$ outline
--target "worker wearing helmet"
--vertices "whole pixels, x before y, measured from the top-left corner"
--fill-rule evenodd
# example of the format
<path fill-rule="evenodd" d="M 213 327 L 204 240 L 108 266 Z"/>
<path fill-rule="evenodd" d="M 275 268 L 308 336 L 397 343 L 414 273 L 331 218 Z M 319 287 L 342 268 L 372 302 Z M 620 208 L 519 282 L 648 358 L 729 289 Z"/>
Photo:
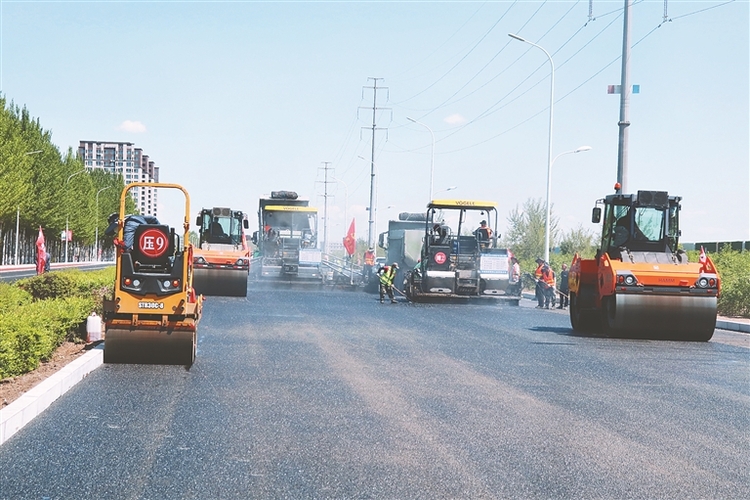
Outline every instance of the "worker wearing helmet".
<path fill-rule="evenodd" d="M 375 264 L 376 256 L 374 247 L 370 247 L 364 253 L 364 263 L 363 272 L 365 281 L 369 282 L 372 274 L 372 270 Z"/>
<path fill-rule="evenodd" d="M 545 262 L 542 268 L 542 279 L 544 287 L 544 308 L 548 309 L 555 307 L 556 299 L 555 288 L 556 290 L 556 280 L 554 272 L 549 265 Z"/>
<path fill-rule="evenodd" d="M 535 297 L 538 303 L 537 308 L 544 308 L 545 297 L 544 293 L 545 289 L 544 283 L 542 279 L 542 272 L 545 261 L 541 258 L 537 258 L 536 261 L 537 267 L 534 273 L 535 283 L 536 283 L 535 290 Z"/>
<path fill-rule="evenodd" d="M 487 220 L 482 220 L 479 227 L 473 232 L 478 241 L 481 249 L 485 249 L 491 246 L 492 230 L 487 224 Z"/>
<path fill-rule="evenodd" d="M 399 267 L 397 262 L 391 265 L 382 267 L 378 272 L 380 283 L 379 294 L 380 292 L 380 303 L 384 303 L 385 294 L 387 293 L 392 303 L 396 303 L 393 292 L 393 285 L 396 275 L 396 273 Z"/>

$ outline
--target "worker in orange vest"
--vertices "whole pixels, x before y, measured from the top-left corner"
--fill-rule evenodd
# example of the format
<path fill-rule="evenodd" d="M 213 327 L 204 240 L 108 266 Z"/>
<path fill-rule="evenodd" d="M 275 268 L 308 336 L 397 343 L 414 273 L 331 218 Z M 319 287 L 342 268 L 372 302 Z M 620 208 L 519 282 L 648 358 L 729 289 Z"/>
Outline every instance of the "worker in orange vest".
<path fill-rule="evenodd" d="M 555 273 L 545 261 L 542 268 L 542 279 L 544 286 L 544 306 L 546 309 L 555 308 L 556 296 L 555 292 L 556 282 Z"/>
<path fill-rule="evenodd" d="M 542 279 L 542 272 L 544 265 L 544 260 L 540 258 L 536 258 L 537 267 L 534 273 L 536 283 L 535 290 L 535 297 L 538 303 L 537 309 L 538 308 L 540 309 L 544 307 L 544 283 Z"/>
<path fill-rule="evenodd" d="M 364 279 L 368 283 L 372 275 L 372 270 L 375 264 L 376 255 L 374 248 L 370 247 L 364 253 L 364 267 L 363 265 Z"/>

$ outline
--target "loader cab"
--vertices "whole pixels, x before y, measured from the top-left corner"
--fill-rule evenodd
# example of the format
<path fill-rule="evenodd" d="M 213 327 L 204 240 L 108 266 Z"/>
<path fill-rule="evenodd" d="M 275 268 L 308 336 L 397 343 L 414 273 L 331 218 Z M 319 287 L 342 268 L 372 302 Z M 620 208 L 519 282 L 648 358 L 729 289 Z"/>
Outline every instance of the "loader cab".
<path fill-rule="evenodd" d="M 677 251 L 679 235 L 679 206 L 680 197 L 670 197 L 666 191 L 639 191 L 634 195 L 624 194 L 610 195 L 604 201 L 604 208 L 601 249 L 609 254 L 610 258 L 623 260 L 623 252 L 635 253 L 673 253 Z"/>

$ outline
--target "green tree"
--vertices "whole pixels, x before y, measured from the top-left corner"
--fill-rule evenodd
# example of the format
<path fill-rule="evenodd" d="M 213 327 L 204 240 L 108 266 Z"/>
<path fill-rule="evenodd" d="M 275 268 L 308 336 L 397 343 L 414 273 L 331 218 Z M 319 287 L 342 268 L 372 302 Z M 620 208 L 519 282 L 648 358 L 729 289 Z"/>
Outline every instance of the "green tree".
<path fill-rule="evenodd" d="M 545 203 L 540 199 L 528 199 L 521 208 L 517 207 L 507 216 L 508 229 L 503 241 L 507 245 L 521 261 L 532 261 L 536 258 L 544 255 L 546 208 Z M 550 246 L 553 247 L 558 231 L 558 219 L 551 213 L 550 222 Z"/>
<path fill-rule="evenodd" d="M 580 224 L 577 228 L 572 229 L 563 235 L 559 245 L 561 253 L 565 255 L 573 255 L 577 253 L 585 258 L 593 258 L 596 252 L 596 245 L 597 235 L 592 231 L 583 228 Z"/>

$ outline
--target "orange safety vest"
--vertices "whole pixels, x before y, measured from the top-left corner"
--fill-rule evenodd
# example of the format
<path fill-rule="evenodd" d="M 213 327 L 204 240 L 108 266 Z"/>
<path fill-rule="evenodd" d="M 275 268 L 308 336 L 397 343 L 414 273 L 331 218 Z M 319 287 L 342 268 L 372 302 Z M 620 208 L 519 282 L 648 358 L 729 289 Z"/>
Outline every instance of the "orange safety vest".
<path fill-rule="evenodd" d="M 541 279 L 542 277 L 542 272 L 543 264 L 540 264 L 535 271 L 535 276 L 537 279 Z"/>
<path fill-rule="evenodd" d="M 366 251 L 364 255 L 364 259 L 365 265 L 373 266 L 375 262 L 375 253 L 368 250 L 369 251 Z"/>
<path fill-rule="evenodd" d="M 554 273 L 551 268 L 550 269 L 549 267 L 542 271 L 542 279 L 546 285 L 547 284 L 550 288 L 555 286 L 555 278 Z"/>

